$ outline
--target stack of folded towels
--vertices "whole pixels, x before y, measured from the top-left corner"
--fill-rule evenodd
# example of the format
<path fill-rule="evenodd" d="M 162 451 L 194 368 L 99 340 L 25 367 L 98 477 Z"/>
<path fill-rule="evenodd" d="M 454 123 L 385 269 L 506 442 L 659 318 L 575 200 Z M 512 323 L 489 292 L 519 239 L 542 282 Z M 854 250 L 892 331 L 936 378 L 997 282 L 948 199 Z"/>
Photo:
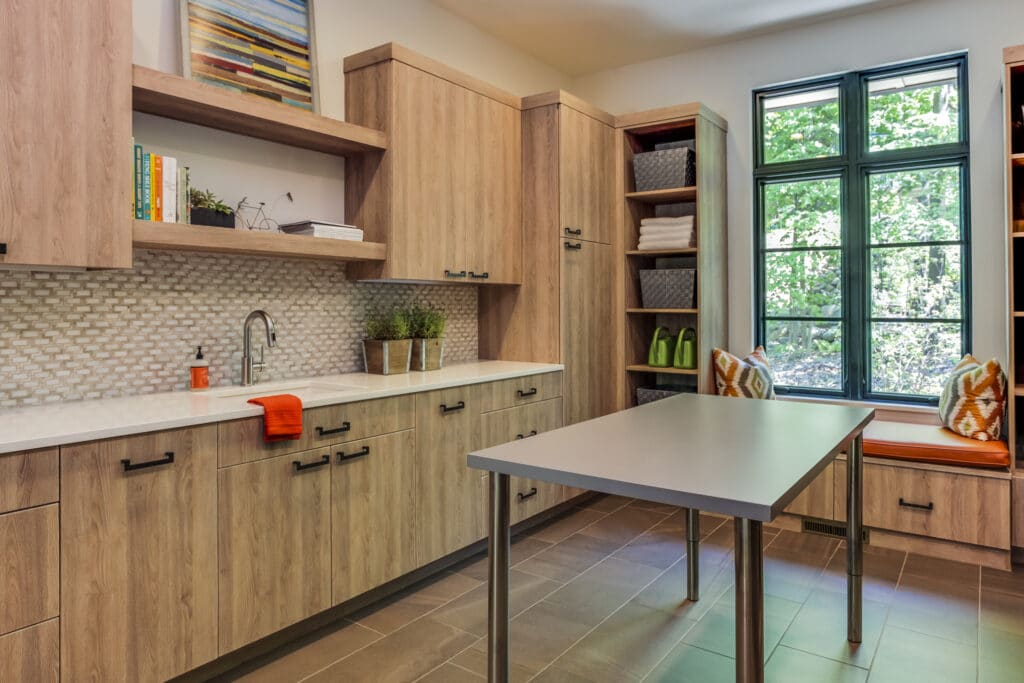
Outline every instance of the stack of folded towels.
<path fill-rule="evenodd" d="M 640 235 L 638 250 L 662 250 L 686 248 L 692 246 L 694 234 L 694 216 L 690 216 L 655 218 L 645 218 L 641 220 Z"/>

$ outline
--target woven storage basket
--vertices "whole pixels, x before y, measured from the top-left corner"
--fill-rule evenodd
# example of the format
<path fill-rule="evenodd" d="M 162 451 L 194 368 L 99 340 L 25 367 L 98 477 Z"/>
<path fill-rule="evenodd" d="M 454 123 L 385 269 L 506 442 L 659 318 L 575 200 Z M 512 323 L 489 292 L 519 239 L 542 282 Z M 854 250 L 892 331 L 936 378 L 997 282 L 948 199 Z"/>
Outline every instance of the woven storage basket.
<path fill-rule="evenodd" d="M 695 185 L 695 156 L 693 151 L 685 147 L 662 149 L 634 154 L 633 161 L 636 191 L 641 192 Z"/>
<path fill-rule="evenodd" d="M 686 387 L 668 384 L 663 385 L 656 385 L 652 387 L 639 387 L 636 389 L 637 403 L 641 405 L 673 396 L 687 391 Z"/>
<path fill-rule="evenodd" d="M 644 308 L 694 308 L 696 271 L 692 268 L 668 268 L 666 269 L 639 270 L 642 302 Z"/>

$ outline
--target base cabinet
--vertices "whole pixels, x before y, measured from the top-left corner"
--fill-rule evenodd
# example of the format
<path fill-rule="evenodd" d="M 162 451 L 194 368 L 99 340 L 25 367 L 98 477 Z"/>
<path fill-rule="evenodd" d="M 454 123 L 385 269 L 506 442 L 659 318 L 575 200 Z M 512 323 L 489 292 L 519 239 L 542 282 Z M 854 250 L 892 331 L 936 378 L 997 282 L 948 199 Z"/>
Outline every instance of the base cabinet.
<path fill-rule="evenodd" d="M 15 683 L 57 683 L 60 679 L 59 665 L 60 633 L 58 619 L 52 619 L 27 628 L 0 636 L 0 681 Z"/>
<path fill-rule="evenodd" d="M 60 517 L 61 579 L 61 678 L 65 681 L 164 681 L 217 657 L 217 552 L 216 425 L 107 440 L 62 448 L 60 467 L 61 513 Z"/>

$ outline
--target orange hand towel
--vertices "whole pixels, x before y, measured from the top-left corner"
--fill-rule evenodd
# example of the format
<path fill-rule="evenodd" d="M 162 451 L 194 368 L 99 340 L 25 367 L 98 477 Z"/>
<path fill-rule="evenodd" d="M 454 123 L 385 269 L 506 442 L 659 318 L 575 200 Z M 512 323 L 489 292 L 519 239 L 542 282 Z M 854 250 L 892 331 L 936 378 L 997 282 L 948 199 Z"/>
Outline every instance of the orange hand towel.
<path fill-rule="evenodd" d="M 269 443 L 281 441 L 296 440 L 300 438 L 303 430 L 302 417 L 302 402 L 298 397 L 290 394 L 276 395 L 249 399 L 248 403 L 260 405 L 264 408 L 264 440 Z"/>

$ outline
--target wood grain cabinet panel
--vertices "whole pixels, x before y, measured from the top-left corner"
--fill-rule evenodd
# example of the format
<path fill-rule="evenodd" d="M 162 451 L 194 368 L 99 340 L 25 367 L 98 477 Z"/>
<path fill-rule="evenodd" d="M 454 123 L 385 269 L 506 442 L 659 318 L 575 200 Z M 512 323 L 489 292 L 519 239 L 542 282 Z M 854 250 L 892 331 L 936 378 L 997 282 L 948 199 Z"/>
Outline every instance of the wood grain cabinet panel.
<path fill-rule="evenodd" d="M 415 431 L 406 431 L 346 444 L 335 449 L 331 474 L 333 603 L 338 604 L 401 576 L 416 567 L 415 546 L 415 521 L 417 517 Z"/>
<path fill-rule="evenodd" d="M 791 514 L 830 520 L 834 518 L 834 463 L 832 463 L 802 491 L 799 495 L 784 511 Z"/>
<path fill-rule="evenodd" d="M 5 454 L 0 454 L 0 514 L 20 509 L 56 502 L 59 496 L 59 469 L 58 450 L 53 448 L 35 451 Z"/>
<path fill-rule="evenodd" d="M 1015 476 L 1012 481 L 1012 535 L 1012 545 L 1015 547 L 1024 547 L 1024 477 Z"/>
<path fill-rule="evenodd" d="M 56 616 L 59 610 L 58 505 L 47 506 L 0 515 L 0 586 L 4 591 L 0 606 L 0 634 L 8 633 Z"/>
<path fill-rule="evenodd" d="M 331 607 L 331 448 L 322 448 L 221 469 L 218 473 L 218 531 L 220 568 L 219 591 L 219 652 L 224 654 Z"/>
<path fill-rule="evenodd" d="M 611 244 L 612 240 L 616 193 L 614 157 L 615 130 L 607 124 L 565 105 L 558 105 L 559 160 L 559 186 L 560 216 L 559 237 L 575 237 L 583 240 Z"/>
<path fill-rule="evenodd" d="M 24 629 L 0 636 L 0 681 L 14 683 L 57 683 L 60 679 L 59 669 L 60 663 L 60 636 L 58 620 L 52 619 Z"/>
<path fill-rule="evenodd" d="M 163 681 L 208 662 L 217 656 L 216 425 L 93 442 L 61 448 L 61 483 L 61 676 L 65 681 Z"/>
<path fill-rule="evenodd" d="M 562 372 L 559 371 L 491 382 L 479 385 L 479 391 L 481 412 L 487 412 L 545 401 L 562 395 Z"/>

